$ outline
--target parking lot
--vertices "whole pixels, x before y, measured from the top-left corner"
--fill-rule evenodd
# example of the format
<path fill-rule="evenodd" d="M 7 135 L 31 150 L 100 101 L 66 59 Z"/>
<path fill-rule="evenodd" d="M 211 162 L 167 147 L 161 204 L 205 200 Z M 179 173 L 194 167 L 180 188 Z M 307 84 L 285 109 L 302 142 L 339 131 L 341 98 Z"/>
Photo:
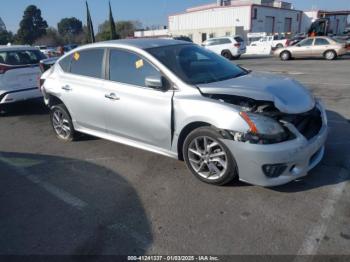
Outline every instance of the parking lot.
<path fill-rule="evenodd" d="M 263 188 L 239 182 L 223 187 L 210 186 L 199 181 L 190 173 L 182 162 L 134 148 L 87 136 L 76 142 L 64 143 L 57 140 L 51 128 L 47 110 L 40 101 L 24 104 L 0 118 L 0 254 L 92 254 L 96 255 L 113 254 L 266 254 L 270 255 L 301 254 L 350 254 L 350 139 L 350 55 L 334 61 L 316 60 L 295 60 L 283 62 L 276 58 L 266 57 L 244 57 L 233 62 L 251 70 L 282 74 L 296 79 L 311 89 L 314 94 L 322 99 L 327 105 L 330 129 L 325 158 L 306 178 L 275 188 Z"/>

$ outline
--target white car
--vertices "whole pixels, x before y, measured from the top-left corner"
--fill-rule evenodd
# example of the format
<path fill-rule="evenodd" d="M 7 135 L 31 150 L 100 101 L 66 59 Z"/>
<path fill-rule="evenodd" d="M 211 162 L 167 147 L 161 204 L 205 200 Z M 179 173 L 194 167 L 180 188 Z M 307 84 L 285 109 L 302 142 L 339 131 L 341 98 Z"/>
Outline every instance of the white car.
<path fill-rule="evenodd" d="M 286 39 L 287 38 L 282 39 L 277 35 L 274 36 L 265 36 L 260 38 L 259 40 L 251 42 L 250 45 L 251 46 L 268 46 L 275 49 L 278 48 L 288 47 L 290 40 Z"/>
<path fill-rule="evenodd" d="M 5 105 L 20 101 L 42 97 L 42 95 L 38 87 L 38 83 L 41 73 L 38 62 L 46 57 L 41 53 L 39 49 L 27 46 L 0 46 L 0 109 L 5 107 Z"/>
<path fill-rule="evenodd" d="M 246 53 L 246 45 L 242 37 L 240 36 L 229 36 L 231 37 L 227 37 L 213 38 L 209 39 L 204 42 L 203 43 L 204 48 L 208 49 L 218 54 L 223 56 L 228 59 L 238 59 L 242 54 Z"/>

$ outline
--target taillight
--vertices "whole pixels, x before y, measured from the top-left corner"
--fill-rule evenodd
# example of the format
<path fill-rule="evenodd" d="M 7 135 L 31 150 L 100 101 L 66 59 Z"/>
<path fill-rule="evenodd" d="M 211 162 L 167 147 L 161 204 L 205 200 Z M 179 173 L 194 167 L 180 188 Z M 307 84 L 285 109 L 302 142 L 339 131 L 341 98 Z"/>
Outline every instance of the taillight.
<path fill-rule="evenodd" d="M 0 74 L 3 74 L 11 68 L 5 65 L 1 64 L 0 65 Z"/>
<path fill-rule="evenodd" d="M 240 43 L 235 43 L 234 46 L 239 48 L 241 45 Z"/>

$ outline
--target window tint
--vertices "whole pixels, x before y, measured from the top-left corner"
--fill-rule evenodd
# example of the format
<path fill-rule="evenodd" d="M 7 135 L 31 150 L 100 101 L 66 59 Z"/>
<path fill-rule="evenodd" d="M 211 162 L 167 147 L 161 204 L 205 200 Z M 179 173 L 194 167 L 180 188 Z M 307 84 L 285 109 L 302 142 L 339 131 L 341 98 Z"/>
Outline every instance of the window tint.
<path fill-rule="evenodd" d="M 315 41 L 315 45 L 329 45 L 329 44 L 328 40 L 321 38 L 317 38 Z"/>
<path fill-rule="evenodd" d="M 71 55 L 68 56 L 62 59 L 59 63 L 60 66 L 64 72 L 68 72 L 70 71 Z"/>
<path fill-rule="evenodd" d="M 41 61 L 39 60 L 45 59 L 45 56 L 38 50 L 22 50 L 18 51 L 8 51 L 0 52 L 0 62 L 4 64 L 13 65 L 32 65 L 37 64 Z"/>
<path fill-rule="evenodd" d="M 231 40 L 227 38 L 221 38 L 223 39 L 218 39 L 220 45 L 221 44 L 227 44 L 231 43 Z"/>
<path fill-rule="evenodd" d="M 98 78 L 102 78 L 102 65 L 103 61 L 104 49 L 91 49 L 87 50 L 74 52 L 71 56 L 71 64 L 70 71 L 71 73 L 80 75 Z"/>
<path fill-rule="evenodd" d="M 300 42 L 299 45 L 302 46 L 311 46 L 313 43 L 314 39 L 312 38 L 308 38 L 310 39 L 306 39 Z"/>
<path fill-rule="evenodd" d="M 161 76 L 160 72 L 148 62 L 144 59 L 138 55 L 134 53 L 122 50 L 112 49 L 110 52 L 110 70 L 109 74 L 110 76 L 110 80 L 139 86 L 145 86 L 145 81 L 146 77 L 153 76 Z"/>

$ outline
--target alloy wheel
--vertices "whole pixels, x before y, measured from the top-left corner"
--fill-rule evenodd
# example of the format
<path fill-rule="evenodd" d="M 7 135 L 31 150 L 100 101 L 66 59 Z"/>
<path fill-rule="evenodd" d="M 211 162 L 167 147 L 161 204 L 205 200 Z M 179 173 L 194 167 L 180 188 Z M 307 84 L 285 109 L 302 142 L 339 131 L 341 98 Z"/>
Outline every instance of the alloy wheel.
<path fill-rule="evenodd" d="M 56 133 L 60 138 L 65 139 L 69 138 L 71 134 L 71 131 L 70 124 L 69 120 L 63 112 L 57 109 L 53 112 L 52 119 L 52 121 L 54 129 Z"/>
<path fill-rule="evenodd" d="M 201 136 L 193 139 L 190 144 L 188 148 L 188 156 L 191 167 L 195 170 L 197 174 L 206 179 L 211 180 L 216 180 L 222 177 L 225 173 L 227 169 L 228 165 L 228 159 L 225 151 L 221 145 L 214 139 L 207 136 Z"/>

